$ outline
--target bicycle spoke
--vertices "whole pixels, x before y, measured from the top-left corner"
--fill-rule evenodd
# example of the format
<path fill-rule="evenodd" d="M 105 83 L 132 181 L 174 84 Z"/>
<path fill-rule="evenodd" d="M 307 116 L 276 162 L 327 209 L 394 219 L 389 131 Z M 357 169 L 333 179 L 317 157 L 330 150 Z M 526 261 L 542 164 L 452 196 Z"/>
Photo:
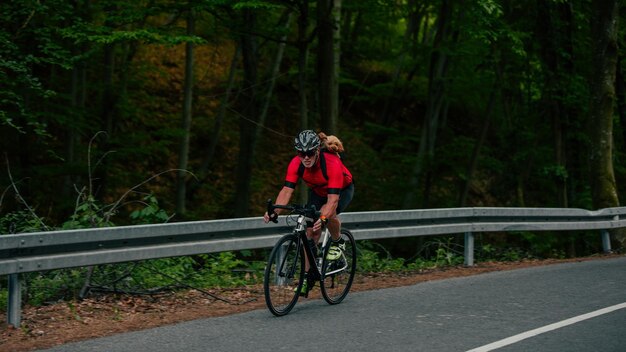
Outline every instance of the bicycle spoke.
<path fill-rule="evenodd" d="M 281 316 L 287 314 L 293 307 L 297 301 L 298 297 L 299 288 L 302 283 L 304 268 L 301 252 L 297 236 L 293 235 L 286 235 L 276 244 L 271 253 L 266 267 L 264 279 L 264 288 L 266 304 L 270 310 L 274 315 Z"/>

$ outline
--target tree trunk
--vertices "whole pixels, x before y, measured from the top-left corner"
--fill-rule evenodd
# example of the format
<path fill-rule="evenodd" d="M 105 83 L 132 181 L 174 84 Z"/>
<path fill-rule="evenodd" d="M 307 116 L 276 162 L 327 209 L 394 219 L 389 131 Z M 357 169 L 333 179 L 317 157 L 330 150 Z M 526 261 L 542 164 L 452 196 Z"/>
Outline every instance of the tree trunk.
<path fill-rule="evenodd" d="M 409 180 L 409 186 L 404 201 L 404 208 L 410 208 L 416 206 L 415 198 L 420 186 L 420 178 L 424 170 L 424 166 L 431 161 L 434 152 L 435 140 L 441 112 L 445 110 L 445 79 L 449 65 L 449 59 L 443 47 L 450 35 L 450 24 L 452 13 L 452 6 L 449 0 L 444 0 L 441 5 L 440 14 L 437 20 L 437 31 L 432 52 L 429 73 L 429 85 L 427 109 L 422 127 L 420 142 L 414 168 Z"/>
<path fill-rule="evenodd" d="M 477 168 L 481 148 L 485 143 L 490 124 L 494 106 L 497 88 L 495 83 L 494 86 L 490 94 L 486 110 L 484 115 L 483 124 L 480 135 L 474 147 L 466 175 L 466 179 L 462 191 L 459 203 L 460 208 L 466 206 L 467 200 L 475 172 Z"/>
<path fill-rule="evenodd" d="M 256 28 L 256 15 L 253 10 L 247 9 L 243 11 L 243 21 L 242 26 L 249 28 L 241 34 L 241 41 L 244 75 L 243 94 L 245 107 L 239 119 L 239 131 L 240 135 L 238 160 L 235 187 L 234 216 L 239 217 L 244 217 L 248 215 L 250 195 L 250 184 L 253 161 L 253 147 L 255 143 L 254 139 L 256 134 L 258 110 L 257 88 L 258 73 L 257 75 L 258 60 L 258 55 L 257 44 L 251 32 Z"/>
<path fill-rule="evenodd" d="M 560 52 L 563 48 L 562 31 L 563 24 L 557 16 L 556 9 L 552 3 L 538 0 L 537 32 L 536 36 L 539 40 L 541 47 L 540 51 L 542 60 L 544 76 L 544 88 L 542 92 L 542 110 L 546 112 L 546 119 L 552 121 L 552 126 L 554 146 L 554 169 L 552 175 L 557 191 L 556 205 L 560 207 L 568 207 L 566 168 L 566 123 L 568 119 L 562 102 L 565 92 L 561 87 L 564 83 L 560 78 L 565 77 Z"/>
<path fill-rule="evenodd" d="M 197 172 L 197 178 L 192 178 L 188 179 L 186 196 L 188 202 L 195 198 L 198 192 L 195 192 L 202 183 L 207 181 L 210 175 L 209 170 L 213 162 L 215 153 L 220 137 L 223 122 L 226 115 L 226 111 L 229 107 L 231 94 L 233 90 L 235 79 L 235 75 L 241 54 L 240 45 L 237 45 L 231 61 L 226 86 L 226 90 L 221 98 L 219 108 L 215 118 L 213 129 L 209 137 L 208 145 L 205 150 L 202 162 Z"/>
<path fill-rule="evenodd" d="M 80 82 L 80 77 L 82 76 L 83 66 L 82 62 L 78 62 L 72 69 L 71 84 L 71 105 L 75 112 L 73 119 L 77 119 L 82 116 L 82 111 L 85 106 L 80 106 L 81 99 L 79 98 L 81 89 Z M 79 124 L 70 124 L 67 126 L 66 147 L 66 164 L 73 165 L 75 161 L 75 152 L 79 134 L 76 127 Z M 73 186 L 75 182 L 72 173 L 67 173 L 64 178 L 64 183 L 62 192 L 63 198 L 70 199 L 72 196 Z"/>
<path fill-rule="evenodd" d="M 337 126 L 338 103 L 337 68 L 339 52 L 336 52 L 338 43 L 335 43 L 339 35 L 339 26 L 335 24 L 335 16 L 340 10 L 341 1 L 337 0 L 318 0 L 317 8 L 318 36 L 318 83 L 320 126 L 327 134 L 335 134 Z"/>
<path fill-rule="evenodd" d="M 423 13 L 424 5 L 419 4 L 417 0 L 409 0 L 407 4 L 408 12 L 406 21 L 407 23 L 402 44 L 402 48 L 398 56 L 395 61 L 396 62 L 393 77 L 391 92 L 386 98 L 383 110 L 381 114 L 381 123 L 386 126 L 390 125 L 396 120 L 398 104 L 406 94 L 406 87 L 402 87 L 401 83 L 402 75 L 406 69 L 406 64 L 408 57 L 415 59 L 413 53 L 416 53 L 414 49 L 417 44 L 418 34 Z M 385 138 L 383 135 L 381 138 Z"/>
<path fill-rule="evenodd" d="M 299 98 L 300 126 L 301 130 L 307 129 L 309 125 L 308 116 L 307 82 L 307 73 L 309 49 L 308 32 L 309 22 L 308 13 L 309 9 L 308 4 L 308 0 L 301 1 L 300 10 L 300 15 L 298 19 L 298 90 Z"/>
<path fill-rule="evenodd" d="M 308 0 L 305 0 L 300 3 L 300 14 L 298 20 L 298 84 L 299 106 L 300 120 L 299 122 L 300 130 L 304 130 L 309 128 L 308 100 L 307 69 L 308 65 L 309 47 L 308 33 L 309 21 L 309 9 Z M 301 190 L 298 197 L 300 203 L 305 204 L 307 200 L 307 193 Z M 305 189 L 301 180 L 299 188 L 300 190 Z"/>
<path fill-rule="evenodd" d="M 210 166 L 212 163 L 215 152 L 218 142 L 224 118 L 226 114 L 226 111 L 229 106 L 229 102 L 232 91 L 233 90 L 235 74 L 241 53 L 241 46 L 237 45 L 231 62 L 226 87 L 226 92 L 221 98 L 220 105 L 215 120 L 213 130 L 210 137 L 208 147 L 207 146 L 205 157 L 198 172 L 201 180 L 205 180 Z"/>
<path fill-rule="evenodd" d="M 618 114 L 620 122 L 622 134 L 622 142 L 623 146 L 626 146 L 626 88 L 624 80 L 626 78 L 624 75 L 621 63 L 624 58 L 620 55 L 617 61 L 616 76 L 616 86 L 617 106 Z"/>
<path fill-rule="evenodd" d="M 267 80 L 268 84 L 264 100 L 261 106 L 258 123 L 258 126 L 265 126 L 267 115 L 272 98 L 274 90 L 276 78 L 278 75 L 282 61 L 287 38 L 287 34 L 291 24 L 292 12 L 289 8 L 282 16 L 280 25 L 284 28 L 284 35 L 279 39 L 278 48 L 277 48 L 273 63 L 267 75 Z M 256 136 L 254 142 L 256 143 L 260 137 L 261 132 L 261 128 L 257 128 Z M 253 154 L 256 148 L 256 144 L 253 148 Z"/>
<path fill-rule="evenodd" d="M 116 44 L 105 44 L 103 53 L 104 57 L 103 72 L 103 83 L 101 101 L 100 121 L 101 131 L 107 132 L 100 147 L 103 153 L 108 151 L 113 133 L 113 127 L 114 123 L 113 119 L 116 103 L 113 84 L 114 70 L 114 53 Z M 108 179 L 109 175 L 108 170 L 110 162 L 108 158 L 103 158 L 99 167 L 94 170 L 88 170 L 91 176 L 89 180 L 88 194 L 95 197 L 94 190 L 99 190 L 98 197 L 102 198 L 108 185 Z M 90 162 L 95 163 L 95 160 L 90 160 Z"/>
<path fill-rule="evenodd" d="M 102 126 L 103 130 L 109 134 L 109 138 L 113 131 L 113 111 L 115 103 L 113 83 L 114 69 L 114 60 L 115 44 L 106 44 L 104 50 L 104 70 L 102 108 L 102 120 L 103 124 Z"/>
<path fill-rule="evenodd" d="M 330 134 L 338 134 L 339 108 L 339 80 L 341 56 L 341 31 L 340 31 L 342 4 L 342 0 L 333 0 L 333 7 L 332 11 L 333 23 L 333 73 L 331 88 L 331 99 L 330 103 L 331 107 L 331 117 L 328 123 L 329 123 L 328 130 Z"/>
<path fill-rule="evenodd" d="M 194 59 L 193 61 L 194 50 L 194 46 L 192 42 L 186 42 L 185 72 L 184 84 L 183 89 L 182 138 L 180 147 L 177 180 L 176 212 L 180 216 L 184 216 L 186 209 L 186 178 L 187 174 L 184 170 L 188 169 L 189 148 L 192 117 L 193 78 Z M 195 32 L 194 27 L 195 23 L 193 11 L 189 9 L 187 17 L 187 35 L 192 36 Z"/>
<path fill-rule="evenodd" d="M 590 83 L 591 97 L 590 115 L 591 129 L 591 166 L 592 198 L 596 209 L 619 206 L 619 202 L 613 166 L 613 118 L 615 103 L 615 84 L 617 55 L 618 49 L 617 45 L 618 21 L 618 2 L 614 0 L 593 0 L 592 5 L 593 12 L 592 25 L 592 38 L 593 45 L 592 52 L 594 65 Z M 625 238 L 621 235 L 617 238 L 623 242 Z"/>
<path fill-rule="evenodd" d="M 565 144 L 564 151 L 567 175 L 566 184 L 566 197 L 568 207 L 576 203 L 580 193 L 576 188 L 578 181 L 586 178 L 580 171 L 584 169 L 581 165 L 580 156 L 584 154 L 581 145 L 576 137 L 576 133 L 572 133 L 573 126 L 585 124 L 580 121 L 582 117 L 578 110 L 569 104 L 564 104 L 563 110 L 564 116 L 564 140 Z M 577 74 L 575 70 L 574 59 L 575 58 L 573 37 L 576 24 L 574 21 L 574 12 L 572 3 L 565 2 L 558 5 L 560 17 L 563 24 L 561 31 L 562 39 L 562 47 L 566 55 L 561 55 L 562 59 L 562 70 L 567 77 L 576 77 Z M 561 83 L 561 95 L 566 96 L 567 92 L 570 88 L 568 83 Z"/>

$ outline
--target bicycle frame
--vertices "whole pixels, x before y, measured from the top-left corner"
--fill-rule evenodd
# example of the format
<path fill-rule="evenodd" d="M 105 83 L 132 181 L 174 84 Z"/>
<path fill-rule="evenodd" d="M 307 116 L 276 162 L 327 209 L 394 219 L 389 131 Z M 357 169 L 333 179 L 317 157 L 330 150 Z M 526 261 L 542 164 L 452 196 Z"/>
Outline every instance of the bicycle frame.
<path fill-rule="evenodd" d="M 314 253 L 310 245 L 307 235 L 307 222 L 313 222 L 315 219 L 299 214 L 295 225 L 294 232 L 299 238 L 297 250 L 298 256 L 304 249 L 305 257 L 309 264 L 308 279 L 311 280 L 318 281 L 322 279 L 322 257 Z M 328 242 L 331 237 L 330 233 L 327 227 L 324 224 L 322 228 L 322 233 L 320 238 L 321 244 L 320 249 L 322 253 Z M 325 272 L 325 276 L 333 275 L 346 269 L 348 265 L 343 253 L 342 253 L 344 265 L 329 272 Z M 293 267 L 291 270 L 295 270 Z"/>
<path fill-rule="evenodd" d="M 314 219 L 303 215 L 299 215 L 296 221 L 294 232 L 299 238 L 298 245 L 298 254 L 302 253 L 302 248 L 304 251 L 306 260 L 308 261 L 309 267 L 309 275 L 313 275 L 309 279 L 319 280 L 321 277 L 321 257 L 318 257 L 313 251 L 309 243 L 309 239 L 307 236 L 307 222 L 313 222 Z M 322 249 L 327 242 L 328 237 L 330 236 L 328 231 L 325 226 L 322 229 Z"/>
<path fill-rule="evenodd" d="M 299 238 L 297 250 L 298 256 L 304 249 L 305 256 L 309 266 L 309 280 L 319 281 L 322 277 L 321 272 L 322 257 L 315 254 L 309 243 L 307 235 L 308 222 L 313 222 L 317 219 L 302 214 L 298 214 L 293 232 Z M 326 225 L 323 225 L 320 239 L 322 243 L 321 247 L 322 251 L 328 243 L 328 239 L 331 237 Z M 293 207 L 289 206 L 275 205 L 271 203 L 271 200 L 268 200 L 268 213 L 273 211 L 275 209 L 280 209 L 293 210 Z M 310 212 L 319 217 L 319 212 L 312 208 Z M 341 271 L 343 268 L 326 274 L 329 275 Z"/>

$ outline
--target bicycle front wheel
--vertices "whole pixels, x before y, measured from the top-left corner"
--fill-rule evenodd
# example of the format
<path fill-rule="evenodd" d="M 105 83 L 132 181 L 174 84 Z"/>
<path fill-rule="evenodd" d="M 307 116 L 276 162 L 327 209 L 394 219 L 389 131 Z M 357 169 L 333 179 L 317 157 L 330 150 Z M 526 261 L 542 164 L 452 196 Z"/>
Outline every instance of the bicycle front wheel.
<path fill-rule="evenodd" d="M 276 244 L 272 250 L 265 269 L 264 278 L 264 287 L 265 299 L 268 309 L 276 316 L 282 316 L 288 314 L 298 300 L 300 288 L 303 283 L 305 268 L 301 245 L 298 237 L 294 234 L 289 234 L 282 237 Z"/>
<path fill-rule="evenodd" d="M 338 304 L 345 298 L 349 291 L 352 284 L 356 269 L 357 262 L 356 245 L 353 235 L 347 230 L 341 230 L 341 235 L 340 244 L 341 252 L 339 256 L 329 256 L 331 245 L 327 245 L 323 252 L 323 256 L 320 285 L 321 291 L 324 298 L 329 304 Z"/>

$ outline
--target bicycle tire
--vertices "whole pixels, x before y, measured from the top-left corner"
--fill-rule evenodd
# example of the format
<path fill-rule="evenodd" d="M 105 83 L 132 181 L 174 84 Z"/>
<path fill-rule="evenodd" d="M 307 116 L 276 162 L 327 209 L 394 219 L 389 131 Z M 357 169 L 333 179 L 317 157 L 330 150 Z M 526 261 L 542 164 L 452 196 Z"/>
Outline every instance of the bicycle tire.
<path fill-rule="evenodd" d="M 356 244 L 353 236 L 350 231 L 343 229 L 341 232 L 341 237 L 344 241 L 345 245 L 345 249 L 341 257 L 336 260 L 328 260 L 327 257 L 330 247 L 330 240 L 323 250 L 323 254 L 320 287 L 323 297 L 328 304 L 338 304 L 347 296 L 352 284 L 356 270 L 357 260 Z"/>
<path fill-rule="evenodd" d="M 275 245 L 272 250 L 265 268 L 264 279 L 264 291 L 266 304 L 272 314 L 276 316 L 282 316 L 288 314 L 297 302 L 300 290 L 303 284 L 305 266 L 302 246 L 299 242 L 299 237 L 295 234 L 289 234 L 282 237 Z"/>

